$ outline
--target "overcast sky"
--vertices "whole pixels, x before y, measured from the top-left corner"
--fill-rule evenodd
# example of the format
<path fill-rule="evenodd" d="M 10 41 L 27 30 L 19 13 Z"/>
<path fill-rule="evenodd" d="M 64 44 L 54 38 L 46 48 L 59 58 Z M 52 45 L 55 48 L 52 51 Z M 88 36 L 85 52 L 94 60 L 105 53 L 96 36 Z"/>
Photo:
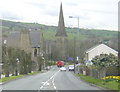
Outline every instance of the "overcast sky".
<path fill-rule="evenodd" d="M 29 22 L 36 22 L 42 24 L 50 25 L 54 25 L 57 26 L 59 17 L 60 5 L 61 1 L 62 1 L 63 9 L 64 16 L 65 26 L 70 27 L 77 27 L 77 19 L 73 18 L 69 18 L 70 15 L 75 16 L 79 16 L 80 29 L 81 28 L 88 28 L 101 29 L 116 30 L 118 29 L 117 24 L 118 26 L 118 2 L 119 0 L 0 0 L 0 18 L 14 21 Z"/>

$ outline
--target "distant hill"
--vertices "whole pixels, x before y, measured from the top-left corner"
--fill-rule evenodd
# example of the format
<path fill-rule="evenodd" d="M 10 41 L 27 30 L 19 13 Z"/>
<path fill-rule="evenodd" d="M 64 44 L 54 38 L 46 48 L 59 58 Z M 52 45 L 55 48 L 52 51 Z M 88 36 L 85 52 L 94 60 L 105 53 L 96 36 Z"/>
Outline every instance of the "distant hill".
<path fill-rule="evenodd" d="M 36 23 L 32 23 L 16 22 L 6 20 L 0 20 L 1 21 L 2 21 L 2 26 L 0 26 L 1 27 L 2 27 L 3 32 L 3 36 L 7 36 L 8 35 L 10 31 L 21 31 L 21 30 L 26 28 L 27 29 L 31 29 L 33 31 L 37 31 L 35 30 L 40 29 L 42 30 L 44 34 L 44 38 L 47 39 L 51 40 L 55 40 L 55 36 L 57 29 L 57 27 L 55 26 L 49 26 L 41 24 Z M 118 32 L 114 31 L 105 30 L 91 29 L 80 29 L 80 37 L 81 41 L 83 39 L 92 38 L 90 39 L 97 38 L 101 38 L 106 41 L 112 38 L 117 38 L 118 36 Z M 78 40 L 78 30 L 79 29 L 75 28 L 66 27 L 66 30 L 68 35 L 68 39 L 73 39 L 75 36 Z"/>

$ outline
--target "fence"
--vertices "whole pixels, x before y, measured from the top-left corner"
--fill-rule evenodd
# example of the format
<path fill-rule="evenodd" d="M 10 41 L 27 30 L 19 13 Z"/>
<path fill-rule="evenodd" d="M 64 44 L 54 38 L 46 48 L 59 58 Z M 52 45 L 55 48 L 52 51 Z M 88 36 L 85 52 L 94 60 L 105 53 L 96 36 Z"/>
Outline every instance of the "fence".
<path fill-rule="evenodd" d="M 92 67 L 87 69 L 88 73 L 88 75 L 95 78 L 100 79 L 106 76 L 106 70 L 104 69 L 95 69 Z"/>
<path fill-rule="evenodd" d="M 98 69 L 93 67 L 93 66 L 89 67 L 86 67 L 80 68 L 80 73 L 90 76 L 94 78 L 100 79 L 106 76 L 117 76 L 118 74 L 118 68 L 117 67 L 103 68 Z"/>

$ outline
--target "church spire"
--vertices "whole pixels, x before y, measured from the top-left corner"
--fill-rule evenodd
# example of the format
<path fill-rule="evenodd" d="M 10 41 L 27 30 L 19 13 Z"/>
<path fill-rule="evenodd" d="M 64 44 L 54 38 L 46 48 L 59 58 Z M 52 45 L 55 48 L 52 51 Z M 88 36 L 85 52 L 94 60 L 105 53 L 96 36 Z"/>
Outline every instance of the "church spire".
<path fill-rule="evenodd" d="M 67 35 L 65 31 L 64 19 L 62 7 L 62 2 L 60 8 L 59 20 L 58 27 L 57 31 L 56 36 L 59 36 L 66 37 Z"/>

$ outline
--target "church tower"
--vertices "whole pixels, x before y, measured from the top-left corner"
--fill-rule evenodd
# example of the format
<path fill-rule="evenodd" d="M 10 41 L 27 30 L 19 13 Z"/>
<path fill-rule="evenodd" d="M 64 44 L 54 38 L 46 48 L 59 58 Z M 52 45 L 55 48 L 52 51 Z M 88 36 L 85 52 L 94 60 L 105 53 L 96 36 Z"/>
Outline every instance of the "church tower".
<path fill-rule="evenodd" d="M 30 37 L 30 33 L 28 29 L 25 29 L 21 31 L 20 36 L 20 49 L 26 51 L 24 52 L 30 53 L 31 51 Z"/>
<path fill-rule="evenodd" d="M 67 44 L 67 35 L 65 29 L 64 19 L 62 7 L 62 3 L 61 2 L 60 10 L 59 19 L 57 32 L 55 36 L 56 38 L 56 42 L 55 40 L 56 44 L 55 55 L 57 60 L 65 60 L 67 57 L 67 52 L 66 54 L 67 50 L 66 48 Z"/>

